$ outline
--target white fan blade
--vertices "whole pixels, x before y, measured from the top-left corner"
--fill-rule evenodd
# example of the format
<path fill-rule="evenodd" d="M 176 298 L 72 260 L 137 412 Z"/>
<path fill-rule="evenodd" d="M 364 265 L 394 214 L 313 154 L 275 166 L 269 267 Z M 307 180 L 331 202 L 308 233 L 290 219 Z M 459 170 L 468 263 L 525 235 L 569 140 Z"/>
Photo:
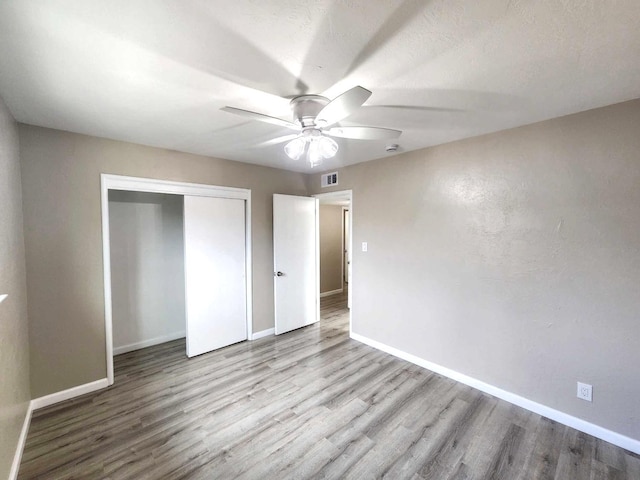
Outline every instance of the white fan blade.
<path fill-rule="evenodd" d="M 325 130 L 323 132 L 336 137 L 367 140 L 385 140 L 398 138 L 402 132 L 398 130 L 383 128 L 373 127 L 346 126 L 348 127 L 336 127 Z"/>
<path fill-rule="evenodd" d="M 258 148 L 268 146 L 274 145 L 288 141 L 292 140 L 300 135 L 298 134 L 289 134 L 291 135 L 286 135 L 262 142 L 259 143 L 254 146 L 254 148 Z"/>
<path fill-rule="evenodd" d="M 352 114 L 371 96 L 372 92 L 360 86 L 356 86 L 337 97 L 326 105 L 317 115 L 315 121 L 318 126 L 328 126 L 336 123 Z"/>
<path fill-rule="evenodd" d="M 276 117 L 273 117 L 259 113 L 236 108 L 227 106 L 220 109 L 221 110 L 238 115 L 260 121 L 284 127 L 298 131 L 301 130 L 300 126 L 295 124 L 291 122 L 286 121 Z"/>

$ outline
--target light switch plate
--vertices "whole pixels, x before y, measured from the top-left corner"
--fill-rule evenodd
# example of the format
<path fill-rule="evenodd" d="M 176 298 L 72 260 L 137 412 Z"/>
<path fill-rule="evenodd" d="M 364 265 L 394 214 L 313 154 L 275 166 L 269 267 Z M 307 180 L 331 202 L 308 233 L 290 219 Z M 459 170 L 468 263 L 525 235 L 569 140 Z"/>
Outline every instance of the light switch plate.
<path fill-rule="evenodd" d="M 362 250 L 363 252 L 367 252 L 368 250 L 368 243 L 366 242 L 362 242 Z"/>
<path fill-rule="evenodd" d="M 0 303 L 2 303 L 8 296 L 8 294 L 0 294 Z"/>

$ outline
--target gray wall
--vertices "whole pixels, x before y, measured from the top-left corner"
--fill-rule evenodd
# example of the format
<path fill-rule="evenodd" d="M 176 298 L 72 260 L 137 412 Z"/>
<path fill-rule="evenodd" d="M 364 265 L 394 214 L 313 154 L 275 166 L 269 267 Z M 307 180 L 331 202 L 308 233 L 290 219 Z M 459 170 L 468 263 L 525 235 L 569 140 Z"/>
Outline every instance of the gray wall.
<path fill-rule="evenodd" d="M 107 173 L 246 188 L 252 190 L 252 210 L 253 330 L 259 331 L 273 327 L 272 193 L 306 194 L 305 175 L 275 169 L 182 153 L 20 124 L 19 128 L 24 192 L 24 209 L 31 357 L 31 383 L 33 396 L 37 397 L 103 378 L 106 373 L 101 225 L 100 214 L 100 173 Z"/>
<path fill-rule="evenodd" d="M 175 195 L 122 191 L 109 191 L 110 240 L 113 342 L 114 354 L 122 353 L 184 336 L 186 327 L 185 306 L 183 211 L 183 196 Z"/>
<path fill-rule="evenodd" d="M 9 295 L 0 306 L 0 478 L 8 478 L 13 458 L 30 399 L 29 372 L 29 354 L 26 291 L 21 182 L 17 125 L 0 98 L 0 293 Z"/>
<path fill-rule="evenodd" d="M 334 205 L 320 205 L 319 227 L 320 231 L 320 292 L 322 293 L 337 290 L 342 288 L 342 207 Z"/>
<path fill-rule="evenodd" d="M 353 331 L 359 334 L 633 438 L 640 439 L 640 386 L 637 372 L 640 358 L 640 101 L 637 100 L 502 132 L 349 167 L 340 171 L 340 186 L 333 190 L 353 189 L 354 245 L 368 241 L 368 253 L 356 247 L 353 253 Z M 592 404 L 575 398 L 577 380 L 594 385 Z M 315 192 L 321 192 L 318 174 L 310 182 Z"/>

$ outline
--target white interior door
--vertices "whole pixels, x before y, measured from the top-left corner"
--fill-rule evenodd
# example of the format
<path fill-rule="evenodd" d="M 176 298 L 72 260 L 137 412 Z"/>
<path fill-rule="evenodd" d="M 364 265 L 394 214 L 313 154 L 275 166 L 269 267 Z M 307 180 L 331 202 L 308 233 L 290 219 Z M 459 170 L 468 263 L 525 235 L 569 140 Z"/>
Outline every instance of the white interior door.
<path fill-rule="evenodd" d="M 184 196 L 184 229 L 187 342 L 187 356 L 192 357 L 247 339 L 246 283 L 245 220 L 245 200 L 237 199 L 191 196 Z"/>
<path fill-rule="evenodd" d="M 281 334 L 319 321 L 319 308 L 318 297 L 319 293 L 318 234 L 318 200 L 314 198 L 275 194 L 273 200 L 274 255 L 275 333 Z"/>

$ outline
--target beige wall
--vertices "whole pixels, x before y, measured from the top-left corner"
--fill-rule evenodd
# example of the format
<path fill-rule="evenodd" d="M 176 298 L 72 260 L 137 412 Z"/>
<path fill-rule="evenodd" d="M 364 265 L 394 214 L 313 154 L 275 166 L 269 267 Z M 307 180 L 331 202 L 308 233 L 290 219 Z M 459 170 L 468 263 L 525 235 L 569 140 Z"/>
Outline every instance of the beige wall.
<path fill-rule="evenodd" d="M 320 205 L 320 216 L 319 220 L 320 236 L 320 292 L 323 293 L 341 289 L 342 287 L 342 207 L 334 205 Z"/>
<path fill-rule="evenodd" d="M 369 252 L 353 251 L 353 331 L 359 334 L 633 438 L 640 440 L 640 385 L 637 368 L 640 363 L 640 101 L 636 100 L 524 127 L 341 169 L 339 190 L 353 188 L 354 245 L 367 240 Z M 593 404 L 576 398 L 576 380 L 593 384 Z M 319 192 L 319 175 L 309 183 Z"/>
<path fill-rule="evenodd" d="M 30 398 L 29 373 L 29 353 L 23 227 L 22 200 L 17 125 L 0 98 L 0 294 L 9 294 L 0 306 L 0 478 L 8 478 L 9 473 Z"/>
<path fill-rule="evenodd" d="M 100 220 L 100 173 L 106 173 L 247 188 L 252 190 L 253 328 L 257 332 L 273 326 L 272 227 L 272 193 L 306 194 L 305 175 L 263 167 L 165 150 L 26 125 L 19 126 L 24 192 L 25 241 L 27 252 L 27 270 L 31 356 L 31 381 L 33 397 L 37 397 L 103 378 L 106 373 L 101 225 Z"/>

